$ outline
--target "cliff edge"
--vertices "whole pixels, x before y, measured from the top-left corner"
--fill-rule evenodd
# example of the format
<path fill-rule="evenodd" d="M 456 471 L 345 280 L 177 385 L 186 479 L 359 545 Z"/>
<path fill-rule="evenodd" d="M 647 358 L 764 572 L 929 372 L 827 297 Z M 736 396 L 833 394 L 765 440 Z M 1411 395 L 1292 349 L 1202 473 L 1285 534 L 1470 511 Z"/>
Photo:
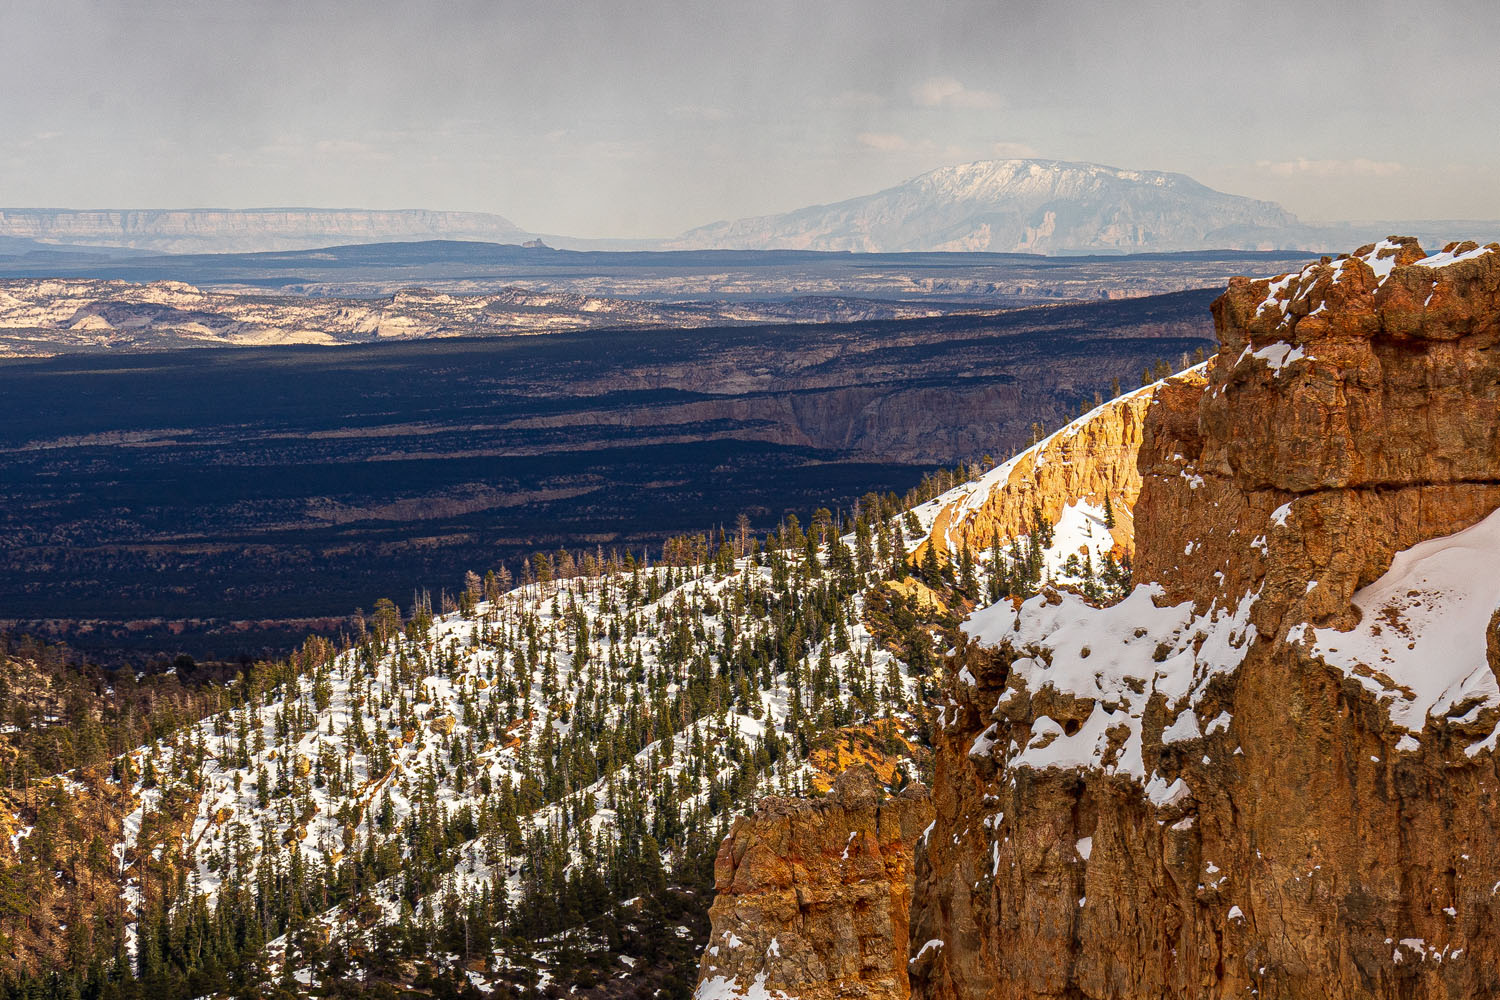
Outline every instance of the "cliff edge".
<path fill-rule="evenodd" d="M 1220 347 L 1201 384 L 1173 379 L 1153 394 L 1141 432 L 1133 592 L 1110 607 L 1054 591 L 977 611 L 967 623 L 937 733 L 934 827 L 920 849 L 912 919 L 912 995 L 923 998 L 1470 997 L 1500 995 L 1500 813 L 1495 809 L 1500 731 L 1500 575 L 1491 570 L 1500 552 L 1500 246 L 1453 245 L 1429 255 L 1411 240 L 1394 238 L 1271 280 L 1236 279 L 1213 307 Z"/>

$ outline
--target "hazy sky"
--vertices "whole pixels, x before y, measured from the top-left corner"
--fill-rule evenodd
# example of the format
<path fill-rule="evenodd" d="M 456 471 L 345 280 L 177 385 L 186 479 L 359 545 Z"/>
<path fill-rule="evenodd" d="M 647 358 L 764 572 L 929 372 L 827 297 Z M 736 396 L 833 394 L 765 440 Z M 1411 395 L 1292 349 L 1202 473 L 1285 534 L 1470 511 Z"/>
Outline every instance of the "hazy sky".
<path fill-rule="evenodd" d="M 501 213 L 528 230 L 584 235 L 668 235 L 716 219 L 779 211 L 871 192 L 938 165 L 999 156 L 1030 155 L 1184 172 L 1225 191 L 1277 200 L 1303 218 L 1500 218 L 1500 4 L 1494 0 L 1254 2 L 1090 0 L 1003 2 L 552 2 L 400 3 L 100 2 L 0 0 L 5 56 L 0 61 L 0 204 L 8 206 L 148 207 L 297 205 L 466 209 Z"/>

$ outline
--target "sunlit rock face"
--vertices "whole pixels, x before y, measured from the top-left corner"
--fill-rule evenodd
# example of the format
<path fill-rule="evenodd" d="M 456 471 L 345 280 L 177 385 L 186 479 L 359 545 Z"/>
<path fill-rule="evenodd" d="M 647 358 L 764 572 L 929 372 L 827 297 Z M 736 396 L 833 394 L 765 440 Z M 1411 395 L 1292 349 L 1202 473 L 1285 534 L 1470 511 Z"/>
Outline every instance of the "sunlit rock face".
<path fill-rule="evenodd" d="M 1030 532 L 1038 515 L 1054 525 L 1067 524 L 1070 510 L 1086 509 L 1097 521 L 1110 520 L 1108 548 L 1127 558 L 1134 547 L 1133 510 L 1142 489 L 1138 461 L 1147 416 L 1158 394 L 1201 390 L 1205 378 L 1200 366 L 1108 401 L 935 504 L 929 544 L 937 545 L 940 560 L 946 560 L 963 547 L 982 552 L 999 538 L 1002 544 Z"/>
<path fill-rule="evenodd" d="M 716 899 L 711 911 L 712 929 L 700 970 L 699 999 L 790 996 L 805 1000 L 830 1000 L 837 997 L 906 998 L 910 993 L 906 970 L 913 845 L 933 816 L 927 790 L 915 785 L 889 797 L 867 766 L 845 770 L 824 800 L 766 799 L 754 815 L 738 819 L 715 860 Z"/>
<path fill-rule="evenodd" d="M 1153 393 L 1138 445 L 1139 496 L 1134 507 L 1135 592 L 1104 609 L 1065 591 L 981 610 L 968 621 L 936 727 L 935 826 L 919 845 L 911 937 L 912 995 L 925 998 L 1143 997 L 1468 997 L 1500 995 L 1496 886 L 1500 881 L 1500 816 L 1496 810 L 1500 585 L 1490 569 L 1500 558 L 1500 246 L 1453 245 L 1432 254 L 1396 238 L 1273 280 L 1236 280 L 1213 308 L 1221 347 L 1200 384 L 1176 379 Z"/>

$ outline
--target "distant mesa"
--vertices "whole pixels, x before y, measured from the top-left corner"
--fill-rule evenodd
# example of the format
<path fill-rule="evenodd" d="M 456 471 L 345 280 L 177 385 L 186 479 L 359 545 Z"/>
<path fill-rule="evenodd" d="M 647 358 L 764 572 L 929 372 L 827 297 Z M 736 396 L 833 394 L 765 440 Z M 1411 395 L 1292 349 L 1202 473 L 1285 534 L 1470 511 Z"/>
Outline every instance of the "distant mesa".
<path fill-rule="evenodd" d="M 538 237 L 523 242 L 521 245 L 523 249 L 539 249 L 549 250 L 554 249 Z"/>
<path fill-rule="evenodd" d="M 165 253 L 267 252 L 311 249 L 342 245 L 443 239 L 511 243 L 533 237 L 502 216 L 473 212 L 301 208 L 223 209 L 96 210 L 0 208 L 0 236 L 84 246 L 126 247 Z"/>

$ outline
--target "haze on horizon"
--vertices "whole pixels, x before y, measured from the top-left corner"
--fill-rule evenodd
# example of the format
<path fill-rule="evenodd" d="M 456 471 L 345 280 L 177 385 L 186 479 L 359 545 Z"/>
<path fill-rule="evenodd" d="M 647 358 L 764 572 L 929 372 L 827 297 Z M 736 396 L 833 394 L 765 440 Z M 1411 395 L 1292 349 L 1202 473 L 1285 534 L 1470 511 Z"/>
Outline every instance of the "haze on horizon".
<path fill-rule="evenodd" d="M 1182 172 L 1223 191 L 1277 201 L 1305 220 L 1500 218 L 1500 76 L 1492 68 L 1500 6 L 1480 0 L 1397 2 L 1119 4 L 1094 0 L 957 1 L 933 7 L 884 0 L 762 4 L 448 3 L 264 3 L 233 6 L 152 0 L 121 9 L 86 0 L 14 0 L 6 5 L 7 58 L 0 66 L 0 201 L 11 207 L 414 207 L 495 212 L 532 231 L 608 237 L 666 236 L 712 220 L 783 211 L 871 192 L 942 164 L 1010 156 L 1040 156 Z"/>

